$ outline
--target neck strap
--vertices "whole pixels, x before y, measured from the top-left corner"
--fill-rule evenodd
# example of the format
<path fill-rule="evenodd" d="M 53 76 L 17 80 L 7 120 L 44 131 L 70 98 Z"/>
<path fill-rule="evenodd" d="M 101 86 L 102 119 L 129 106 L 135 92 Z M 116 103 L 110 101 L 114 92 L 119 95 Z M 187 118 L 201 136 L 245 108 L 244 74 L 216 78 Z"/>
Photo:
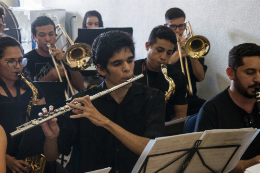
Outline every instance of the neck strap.
<path fill-rule="evenodd" d="M 0 77 L 0 87 L 1 85 L 8 96 L 8 98 L 9 98 L 11 102 L 17 102 L 15 101 L 19 102 L 21 101 L 20 88 L 20 80 L 16 81 L 15 84 L 16 89 L 17 93 L 16 100 L 15 99 L 12 95 L 5 83 Z"/>

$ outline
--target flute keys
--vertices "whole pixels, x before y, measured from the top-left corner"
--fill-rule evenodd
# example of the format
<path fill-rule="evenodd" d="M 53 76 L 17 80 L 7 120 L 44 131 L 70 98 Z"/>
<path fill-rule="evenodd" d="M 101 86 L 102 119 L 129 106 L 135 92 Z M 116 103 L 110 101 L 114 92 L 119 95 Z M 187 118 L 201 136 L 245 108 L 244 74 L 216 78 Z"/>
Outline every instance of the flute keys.
<path fill-rule="evenodd" d="M 70 107 L 67 105 L 64 106 L 65 109 L 69 109 Z"/>

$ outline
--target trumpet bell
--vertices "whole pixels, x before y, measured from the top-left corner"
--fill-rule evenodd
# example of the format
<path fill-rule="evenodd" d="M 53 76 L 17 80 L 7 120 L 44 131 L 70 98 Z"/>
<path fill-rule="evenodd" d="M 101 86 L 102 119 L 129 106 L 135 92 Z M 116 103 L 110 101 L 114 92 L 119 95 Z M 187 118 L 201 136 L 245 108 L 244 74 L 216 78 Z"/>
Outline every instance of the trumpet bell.
<path fill-rule="evenodd" d="M 208 54 L 210 47 L 210 43 L 206 37 L 199 35 L 195 35 L 197 36 L 193 36 L 189 39 L 187 41 L 185 45 L 185 50 L 186 52 L 190 57 L 198 59 L 198 58 L 202 58 Z"/>
<path fill-rule="evenodd" d="M 90 59 L 92 54 L 91 53 L 91 48 L 88 44 L 82 43 L 75 43 L 75 44 L 69 47 L 66 51 L 64 55 L 63 61 L 65 65 L 69 67 L 71 70 L 78 71 L 83 70 L 90 66 L 92 62 Z"/>

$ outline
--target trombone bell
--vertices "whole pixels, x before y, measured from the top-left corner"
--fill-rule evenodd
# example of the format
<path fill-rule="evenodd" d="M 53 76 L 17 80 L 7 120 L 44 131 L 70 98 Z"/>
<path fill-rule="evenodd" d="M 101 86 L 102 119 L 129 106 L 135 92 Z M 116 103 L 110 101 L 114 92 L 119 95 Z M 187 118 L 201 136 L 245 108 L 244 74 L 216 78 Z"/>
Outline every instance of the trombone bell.
<path fill-rule="evenodd" d="M 202 58 L 208 54 L 210 47 L 210 43 L 206 37 L 200 35 L 196 35 L 194 36 L 193 36 L 189 39 L 187 41 L 185 45 L 185 50 L 186 52 L 190 57 L 198 59 L 198 58 Z"/>
<path fill-rule="evenodd" d="M 65 65 L 69 66 L 70 69 L 76 71 L 83 70 L 90 66 L 92 62 L 91 63 L 90 57 L 91 59 L 91 47 L 88 45 L 84 43 L 75 43 L 75 44 L 69 47 L 66 51 L 64 56 L 63 61 L 65 64 Z"/>

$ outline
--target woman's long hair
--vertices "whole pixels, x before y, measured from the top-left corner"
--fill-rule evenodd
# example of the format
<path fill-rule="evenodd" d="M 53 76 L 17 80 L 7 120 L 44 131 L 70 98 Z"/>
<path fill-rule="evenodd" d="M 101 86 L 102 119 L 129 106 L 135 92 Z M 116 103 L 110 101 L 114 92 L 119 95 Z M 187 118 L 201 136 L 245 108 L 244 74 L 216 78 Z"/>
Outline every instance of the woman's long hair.
<path fill-rule="evenodd" d="M 23 53 L 23 49 L 20 44 L 16 39 L 9 36 L 5 36 L 7 37 L 1 37 L 0 40 L 0 59 L 2 59 L 4 55 L 5 51 L 8 47 L 19 47 L 21 51 L 22 55 Z M 29 81 L 31 81 L 30 77 L 30 73 L 24 68 L 23 69 L 23 76 Z M 21 88 L 26 90 L 29 89 L 30 89 L 28 85 L 23 81 L 16 81 L 21 83 Z"/>
<path fill-rule="evenodd" d="M 86 25 L 86 21 L 88 17 L 94 16 L 98 18 L 99 22 L 99 27 L 103 27 L 103 22 L 102 17 L 100 13 L 94 10 L 93 11 L 89 11 L 85 13 L 84 20 L 83 18 L 82 28 L 87 28 Z"/>

